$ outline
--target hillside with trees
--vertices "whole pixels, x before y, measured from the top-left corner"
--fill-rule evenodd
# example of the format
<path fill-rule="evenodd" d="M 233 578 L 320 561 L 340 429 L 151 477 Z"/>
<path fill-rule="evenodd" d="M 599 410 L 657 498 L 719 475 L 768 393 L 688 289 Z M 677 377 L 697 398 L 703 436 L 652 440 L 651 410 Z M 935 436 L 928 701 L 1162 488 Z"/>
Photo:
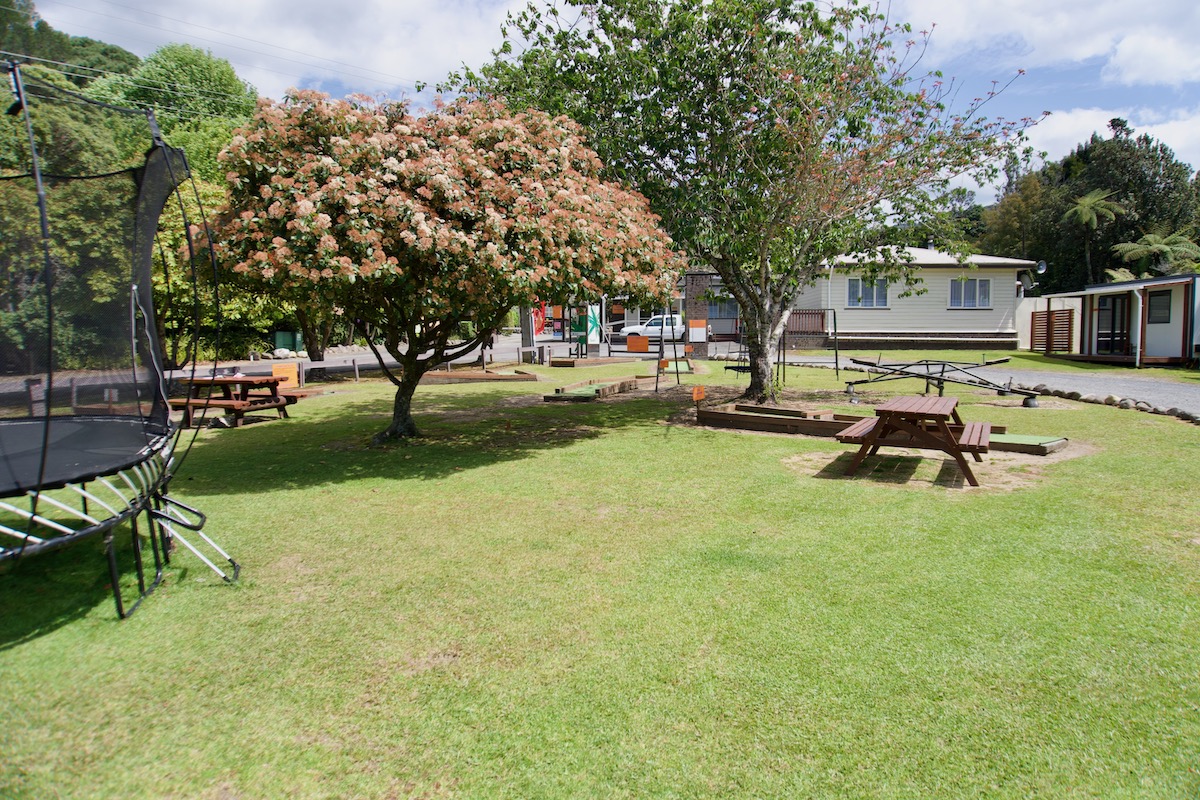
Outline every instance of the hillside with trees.
<path fill-rule="evenodd" d="M 974 241 L 979 250 L 990 254 L 1047 261 L 1050 268 L 1041 281 L 1043 291 L 1070 291 L 1107 280 L 1113 272 L 1118 278 L 1195 270 L 1195 259 L 1188 256 L 1188 244 L 1195 241 L 1200 204 L 1200 182 L 1190 166 L 1179 161 L 1168 146 L 1145 134 L 1137 135 L 1122 118 L 1111 120 L 1108 139 L 1095 134 L 1062 159 L 1048 162 L 1039 169 L 1022 172 L 1010 164 L 1009 181 L 999 201 L 982 213 L 983 231 Z M 1157 257 L 1130 246 L 1149 237 L 1170 238 L 1176 247 L 1169 258 Z"/>

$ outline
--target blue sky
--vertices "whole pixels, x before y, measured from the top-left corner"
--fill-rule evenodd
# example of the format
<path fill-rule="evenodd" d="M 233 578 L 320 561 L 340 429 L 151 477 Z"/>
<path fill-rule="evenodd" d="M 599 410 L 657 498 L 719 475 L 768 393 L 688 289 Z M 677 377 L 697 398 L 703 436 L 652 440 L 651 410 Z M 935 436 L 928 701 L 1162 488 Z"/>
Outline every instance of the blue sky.
<path fill-rule="evenodd" d="M 1097 131 L 1106 137 L 1108 120 L 1122 116 L 1137 132 L 1150 134 L 1171 147 L 1182 161 L 1200 169 L 1200 3 L 1188 0 L 892 0 L 891 18 L 911 22 L 915 30 L 933 30 L 924 65 L 958 81 L 963 104 L 1023 69 L 1025 73 L 989 105 L 990 115 L 1017 118 L 1052 113 L 1029 134 L 1033 145 L 1055 161 Z M 118 44 L 144 57 L 167 42 L 185 41 L 227 59 L 263 95 L 279 98 L 289 86 L 319 88 L 339 96 L 351 91 L 412 98 L 416 81 L 435 83 L 464 63 L 479 65 L 501 41 L 499 30 L 507 11 L 524 6 L 524 0 L 352 0 L 343 4 L 302 0 L 35 0 L 39 14 L 58 30 Z"/>

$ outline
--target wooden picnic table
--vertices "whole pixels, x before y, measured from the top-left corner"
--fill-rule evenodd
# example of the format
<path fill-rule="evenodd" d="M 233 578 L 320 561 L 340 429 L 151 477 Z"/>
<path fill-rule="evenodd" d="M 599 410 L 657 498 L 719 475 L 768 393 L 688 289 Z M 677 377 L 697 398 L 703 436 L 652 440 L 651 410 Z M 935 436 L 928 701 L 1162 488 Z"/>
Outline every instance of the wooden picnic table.
<path fill-rule="evenodd" d="M 912 447 L 942 451 L 954 458 L 971 486 L 980 486 L 963 454 L 970 452 L 976 462 L 982 462 L 981 453 L 988 452 L 990 436 L 990 424 L 979 422 L 964 424 L 957 411 L 958 398 L 936 396 L 904 396 L 891 399 L 875 408 L 876 417 L 865 418 L 837 434 L 839 441 L 861 445 L 845 474 L 852 477 L 867 456 L 875 454 L 881 446 Z"/>
<path fill-rule="evenodd" d="M 297 403 L 297 395 L 280 393 L 279 386 L 286 378 L 274 375 L 231 375 L 221 376 L 194 377 L 179 380 L 189 388 L 188 397 L 169 399 L 171 407 L 183 410 L 183 428 L 192 427 L 195 411 L 207 408 L 220 409 L 226 414 L 233 417 L 234 428 L 242 425 L 246 412 L 275 409 L 280 418 L 287 418 L 286 405 Z"/>

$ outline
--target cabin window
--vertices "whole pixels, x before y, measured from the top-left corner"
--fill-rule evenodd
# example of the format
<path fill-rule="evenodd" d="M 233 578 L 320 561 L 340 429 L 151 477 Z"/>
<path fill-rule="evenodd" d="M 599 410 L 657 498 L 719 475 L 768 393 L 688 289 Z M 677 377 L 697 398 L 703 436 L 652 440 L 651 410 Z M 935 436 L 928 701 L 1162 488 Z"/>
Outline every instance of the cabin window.
<path fill-rule="evenodd" d="M 847 306 L 851 308 L 886 308 L 888 304 L 888 282 L 884 279 L 879 279 L 873 282 L 865 281 L 860 278 L 848 278 L 848 291 Z"/>
<path fill-rule="evenodd" d="M 1171 323 L 1171 297 L 1172 293 L 1169 289 L 1162 291 L 1152 291 L 1148 293 L 1148 301 L 1147 324 L 1155 324 Z"/>
<path fill-rule="evenodd" d="M 708 319 L 736 319 L 739 315 L 739 310 L 736 301 L 730 297 L 721 297 L 708 300 Z"/>
<path fill-rule="evenodd" d="M 973 278 L 953 279 L 950 285 L 950 308 L 964 309 L 983 308 L 991 308 L 991 279 Z"/>

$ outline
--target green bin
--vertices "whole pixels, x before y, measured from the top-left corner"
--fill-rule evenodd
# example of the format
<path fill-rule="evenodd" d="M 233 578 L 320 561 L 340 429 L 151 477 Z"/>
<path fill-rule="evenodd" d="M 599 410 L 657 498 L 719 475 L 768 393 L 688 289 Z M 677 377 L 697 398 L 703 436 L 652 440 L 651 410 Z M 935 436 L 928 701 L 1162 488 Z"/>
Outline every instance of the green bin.
<path fill-rule="evenodd" d="M 296 351 L 303 349 L 302 336 L 300 332 L 288 331 L 276 331 L 274 334 L 274 343 L 275 349 L 284 349 Z"/>

